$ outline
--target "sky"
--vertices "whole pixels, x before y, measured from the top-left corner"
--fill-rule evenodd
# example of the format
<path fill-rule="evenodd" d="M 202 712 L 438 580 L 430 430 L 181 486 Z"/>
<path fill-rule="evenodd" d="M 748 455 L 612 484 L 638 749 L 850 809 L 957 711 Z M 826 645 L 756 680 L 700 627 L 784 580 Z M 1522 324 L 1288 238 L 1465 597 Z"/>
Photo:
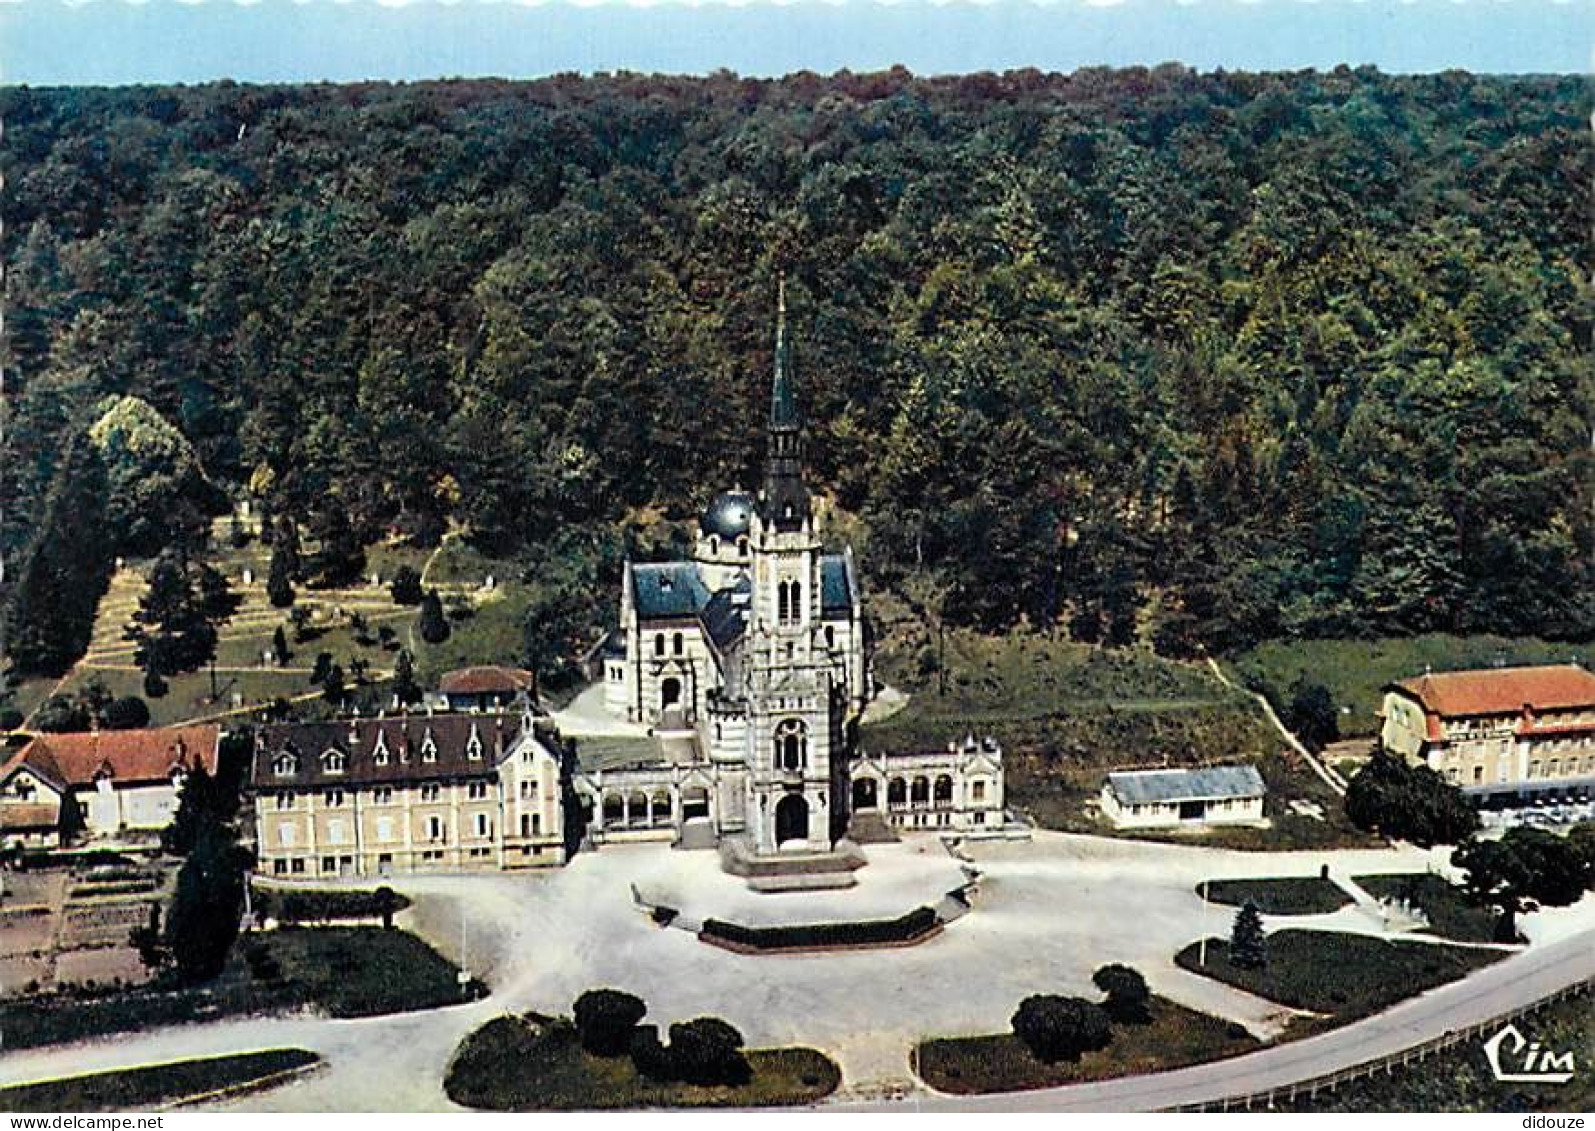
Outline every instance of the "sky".
<path fill-rule="evenodd" d="M 1494 73 L 1588 73 L 1595 44 L 1595 5 L 1586 0 L 868 0 L 655 0 L 627 3 L 622 0 L 302 0 L 0 0 L 0 85 L 173 83 L 398 80 L 486 76 L 526 78 L 562 72 L 614 71 L 701 73 L 723 68 L 747 75 L 774 76 L 794 71 L 877 70 L 901 63 L 921 75 L 1032 67 L 1049 70 L 1180 62 L 1197 69 L 1264 70 L 1370 64 L 1391 73 L 1460 69 Z"/>

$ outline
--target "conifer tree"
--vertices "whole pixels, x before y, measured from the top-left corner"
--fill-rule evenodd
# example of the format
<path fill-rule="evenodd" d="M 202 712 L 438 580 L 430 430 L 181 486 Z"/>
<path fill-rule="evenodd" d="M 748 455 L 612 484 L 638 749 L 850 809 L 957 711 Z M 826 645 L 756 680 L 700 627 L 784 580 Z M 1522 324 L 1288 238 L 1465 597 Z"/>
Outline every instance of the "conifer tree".
<path fill-rule="evenodd" d="M 410 651 L 401 648 L 396 659 L 393 683 L 394 695 L 401 705 L 413 704 L 422 698 L 422 692 L 415 679 L 414 664 Z"/>
<path fill-rule="evenodd" d="M 284 551 L 281 541 L 273 549 L 269 563 L 266 589 L 269 602 L 275 608 L 287 608 L 294 604 L 295 594 L 291 581 L 292 569 L 290 555 Z"/>
<path fill-rule="evenodd" d="M 449 638 L 451 630 L 443 610 L 441 599 L 436 588 L 428 589 L 421 602 L 419 616 L 419 631 L 422 639 L 431 644 L 440 644 Z"/>
<path fill-rule="evenodd" d="M 1228 958 L 1231 965 L 1242 968 L 1257 969 L 1265 968 L 1267 964 L 1266 938 L 1260 913 L 1256 905 L 1248 900 L 1236 915 L 1228 950 Z"/>

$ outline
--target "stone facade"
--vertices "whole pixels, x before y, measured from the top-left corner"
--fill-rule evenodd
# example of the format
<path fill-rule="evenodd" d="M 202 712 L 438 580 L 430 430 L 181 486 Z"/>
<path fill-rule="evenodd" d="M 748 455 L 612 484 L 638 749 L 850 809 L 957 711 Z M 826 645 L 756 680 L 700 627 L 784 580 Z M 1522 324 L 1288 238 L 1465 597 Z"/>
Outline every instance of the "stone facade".
<path fill-rule="evenodd" d="M 509 714 L 423 715 L 268 726 L 258 732 L 252 775 L 260 872 L 277 877 L 375 876 L 414 871 L 538 867 L 564 863 L 563 795 L 566 775 L 563 757 L 552 735 L 540 735 L 530 713 Z"/>
<path fill-rule="evenodd" d="M 1595 787 L 1595 676 L 1575 664 L 1433 673 L 1391 684 L 1385 688 L 1380 739 L 1385 749 L 1430 767 L 1471 794 L 1554 791 Z"/>

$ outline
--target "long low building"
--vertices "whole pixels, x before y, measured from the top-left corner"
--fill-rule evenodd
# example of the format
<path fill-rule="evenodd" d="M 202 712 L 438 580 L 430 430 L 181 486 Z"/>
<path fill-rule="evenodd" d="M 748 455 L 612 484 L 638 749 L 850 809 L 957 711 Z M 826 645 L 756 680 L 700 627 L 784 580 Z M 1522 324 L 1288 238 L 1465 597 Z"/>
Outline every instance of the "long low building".
<path fill-rule="evenodd" d="M 1259 824 L 1264 818 L 1265 783 L 1255 766 L 1242 765 L 1184 769 L 1159 769 L 1109 773 L 1101 792 L 1101 810 L 1118 828 L 1141 829 L 1212 825 L 1234 825 Z"/>
<path fill-rule="evenodd" d="M 1385 686 L 1380 740 L 1386 750 L 1430 767 L 1473 796 L 1571 793 L 1595 789 L 1595 675 L 1579 666 L 1570 664 L 1430 673 Z"/>

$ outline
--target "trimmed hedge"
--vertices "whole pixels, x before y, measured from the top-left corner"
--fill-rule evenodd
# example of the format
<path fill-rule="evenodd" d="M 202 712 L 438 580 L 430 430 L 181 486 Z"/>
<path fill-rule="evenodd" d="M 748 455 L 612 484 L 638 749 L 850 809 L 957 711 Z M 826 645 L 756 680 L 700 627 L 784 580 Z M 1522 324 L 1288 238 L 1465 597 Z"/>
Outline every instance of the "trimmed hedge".
<path fill-rule="evenodd" d="M 750 927 L 714 919 L 705 920 L 700 934 L 714 940 L 762 951 L 835 948 L 906 943 L 923 938 L 940 926 L 935 910 L 928 906 L 921 906 L 896 919 L 767 927 Z"/>

